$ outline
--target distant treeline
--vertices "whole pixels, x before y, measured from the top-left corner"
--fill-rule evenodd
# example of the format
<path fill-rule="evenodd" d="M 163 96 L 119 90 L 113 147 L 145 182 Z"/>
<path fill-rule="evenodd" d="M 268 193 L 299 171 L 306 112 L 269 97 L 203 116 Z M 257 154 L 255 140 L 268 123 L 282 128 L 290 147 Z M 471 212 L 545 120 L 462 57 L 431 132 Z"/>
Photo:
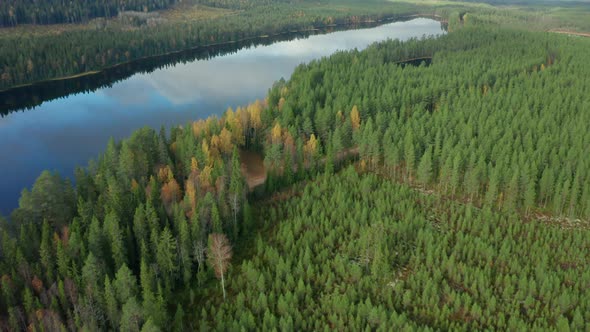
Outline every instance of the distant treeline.
<path fill-rule="evenodd" d="M 222 56 L 234 53 L 245 48 L 256 47 L 260 45 L 269 45 L 279 41 L 292 40 L 298 38 L 306 38 L 312 35 L 353 28 L 352 26 L 343 26 L 341 27 L 290 33 L 264 38 L 256 38 L 233 43 L 222 44 L 213 46 L 190 49 L 180 52 L 151 57 L 130 62 L 115 66 L 96 73 L 63 80 L 50 80 L 14 88 L 0 92 L 0 117 L 19 110 L 31 109 L 45 102 L 73 94 L 94 91 L 111 86 L 115 83 L 124 80 L 137 73 L 150 73 L 156 70 L 172 65 Z M 368 23 L 357 26 L 360 28 L 380 25 L 377 23 Z"/>
<path fill-rule="evenodd" d="M 416 7 L 409 5 L 358 5 L 345 12 L 326 6 L 319 7 L 306 5 L 290 6 L 277 4 L 272 6 L 265 6 L 246 11 L 238 15 L 230 15 L 214 19 L 185 22 L 171 22 L 153 27 L 125 30 L 108 28 L 103 30 L 72 30 L 57 34 L 36 35 L 28 34 L 23 35 L 9 34 L 0 37 L 0 90 L 20 85 L 54 78 L 71 76 L 85 72 L 99 70 L 118 64 L 146 57 L 159 55 L 201 46 L 237 41 L 263 35 L 269 35 L 316 28 L 334 24 L 355 24 L 363 21 L 400 18 L 416 12 Z"/>
<path fill-rule="evenodd" d="M 46 0 L 42 1 L 28 0 L 8 0 L 0 2 L 0 26 L 6 27 L 21 24 L 44 24 L 73 23 L 84 22 L 97 17 L 112 17 L 117 15 L 121 11 L 129 10 L 136 11 L 149 11 L 167 8 L 177 2 L 176 0 L 72 0 L 68 1 L 60 0 Z"/>
<path fill-rule="evenodd" d="M 588 0 L 482 0 L 460 0 L 461 2 L 486 3 L 494 5 L 514 5 L 549 6 L 558 6 L 562 7 L 566 6 L 577 6 L 581 4 L 588 3 Z"/>

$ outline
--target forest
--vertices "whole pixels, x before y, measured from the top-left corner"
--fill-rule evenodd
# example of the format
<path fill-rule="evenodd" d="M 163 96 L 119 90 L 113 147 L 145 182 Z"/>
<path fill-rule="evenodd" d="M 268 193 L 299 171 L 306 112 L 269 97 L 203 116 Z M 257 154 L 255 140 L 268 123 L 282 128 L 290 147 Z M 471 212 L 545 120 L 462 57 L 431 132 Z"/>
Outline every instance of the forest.
<path fill-rule="evenodd" d="M 0 27 L 5 26 L 15 26 L 21 24 L 41 24 L 74 23 L 85 22 L 93 18 L 100 17 L 112 17 L 123 11 L 151 11 L 159 9 L 164 9 L 174 4 L 177 0 L 102 0 L 98 1 L 78 0 L 73 1 L 53 0 L 36 1 L 32 0 L 7 0 L 0 3 Z"/>
<path fill-rule="evenodd" d="M 128 15 L 109 19 L 97 19 L 81 24 L 54 24 L 41 26 L 25 25 L 0 29 L 0 91 L 37 82 L 95 72 L 123 63 L 198 47 L 235 42 L 262 36 L 317 29 L 335 25 L 353 25 L 366 22 L 400 19 L 419 14 L 447 18 L 450 25 L 461 25 L 460 13 L 469 13 L 467 21 L 477 16 L 481 23 L 544 31 L 559 29 L 579 31 L 590 31 L 590 7 L 581 2 L 557 8 L 544 6 L 509 8 L 462 2 L 436 1 L 394 2 L 343 0 L 328 0 L 319 2 L 301 1 L 294 2 L 258 0 L 254 1 L 218 0 L 186 0 L 165 10 L 153 11 L 144 14 L 135 12 Z M 115 3 L 119 6 L 133 6 L 145 3 L 156 3 L 160 6 L 173 1 L 133 1 L 125 2 L 110 0 L 104 3 Z M 36 6 L 44 6 L 45 1 L 17 1 L 24 5 L 30 3 Z M 1 6 L 7 6 L 11 1 L 0 4 L 0 13 L 6 12 Z M 70 5 L 63 7 L 76 12 Z"/>
<path fill-rule="evenodd" d="M 0 225 L 0 329 L 156 331 L 281 329 L 286 330 L 354 329 L 387 330 L 393 326 L 404 329 L 477 330 L 484 329 L 583 330 L 590 319 L 590 241 L 590 159 L 589 69 L 584 56 L 590 49 L 590 40 L 548 33 L 499 28 L 483 23 L 483 16 L 473 13 L 450 33 L 438 38 L 380 42 L 365 50 L 343 52 L 299 66 L 288 81 L 280 80 L 270 89 L 266 99 L 227 112 L 220 118 L 209 118 L 166 130 L 141 129 L 122 142 L 109 141 L 105 153 L 76 171 L 75 186 L 57 174 L 44 171 L 30 190 L 24 189 L 17 209 Z M 268 177 L 262 187 L 248 188 L 239 151 L 262 154 Z M 415 58 L 426 59 L 406 65 L 403 61 Z"/>
<path fill-rule="evenodd" d="M 18 208 L 7 218 L 0 218 L 0 331 L 41 330 L 201 331 L 266 330 L 505 330 L 584 331 L 590 321 L 590 202 L 590 99 L 589 39 L 539 31 L 525 31 L 501 11 L 484 9 L 472 12 L 444 11 L 451 32 L 439 37 L 379 42 L 362 51 L 344 51 L 299 66 L 288 80 L 276 81 L 265 99 L 227 111 L 224 115 L 178 125 L 170 130 L 142 128 L 123 141 L 109 140 L 104 153 L 77 170 L 72 180 L 46 170 L 30 189 L 23 189 Z M 261 155 L 267 178 L 261 186 L 249 187 L 242 153 Z"/>
<path fill-rule="evenodd" d="M 32 28 L 0 28 L 0 85 L 0 91 L 14 87 L 57 78 L 64 78 L 100 70 L 131 61 L 185 50 L 191 48 L 238 42 L 267 35 L 275 35 L 322 28 L 333 25 L 353 25 L 368 21 L 390 20 L 403 18 L 416 12 L 416 5 L 402 3 L 390 4 L 378 2 L 369 2 L 365 4 L 354 2 L 337 6 L 330 4 L 311 5 L 306 3 L 289 5 L 273 2 L 272 4 L 255 6 L 247 10 L 235 11 L 225 10 L 220 13 L 196 6 L 196 13 L 206 12 L 205 17 L 196 19 L 169 19 L 157 24 L 142 22 L 122 23 L 119 18 L 108 24 L 95 24 L 83 26 L 50 27 L 39 30 Z M 220 16 L 208 17 L 214 13 Z"/>
<path fill-rule="evenodd" d="M 51 80 L 0 91 L 0 118 L 16 111 L 24 111 L 32 109 L 47 101 L 53 100 L 78 93 L 87 93 L 111 86 L 132 76 L 139 73 L 150 73 L 169 66 L 199 60 L 205 60 L 234 53 L 240 50 L 253 48 L 263 45 L 269 45 L 280 41 L 293 40 L 299 38 L 306 38 L 312 35 L 343 30 L 346 27 L 332 27 L 324 29 L 285 34 L 263 38 L 249 39 L 234 43 L 221 44 L 212 46 L 195 48 L 160 56 L 156 56 L 128 62 L 91 74 L 63 80 Z M 375 23 L 358 24 L 354 27 L 364 28 L 374 26 Z"/>

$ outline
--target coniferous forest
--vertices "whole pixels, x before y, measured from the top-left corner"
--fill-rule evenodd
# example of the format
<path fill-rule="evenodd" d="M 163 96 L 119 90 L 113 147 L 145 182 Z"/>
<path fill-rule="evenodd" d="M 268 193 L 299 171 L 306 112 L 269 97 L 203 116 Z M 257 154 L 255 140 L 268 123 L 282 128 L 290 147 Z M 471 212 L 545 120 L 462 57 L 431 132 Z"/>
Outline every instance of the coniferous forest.
<path fill-rule="evenodd" d="M 175 0 L 133 0 L 129 1 L 113 0 L 93 1 L 79 0 L 67 2 L 59 0 L 40 1 L 26 0 L 8 0 L 0 4 L 0 26 L 15 26 L 19 24 L 40 24 L 73 23 L 87 21 L 92 18 L 99 17 L 110 17 L 115 16 L 121 11 L 149 11 L 159 9 L 163 9 L 175 3 Z"/>
<path fill-rule="evenodd" d="M 162 14 L 153 16 L 136 13 L 106 21 L 96 20 L 84 25 L 19 26 L 0 30 L 0 91 L 41 81 L 71 77 L 86 73 L 93 73 L 120 64 L 140 59 L 198 47 L 233 43 L 265 36 L 317 29 L 333 25 L 352 25 L 364 22 L 405 17 L 416 12 L 416 5 L 403 3 L 392 5 L 380 2 L 356 3 L 344 3 L 342 9 L 330 4 L 311 5 L 307 3 L 287 4 L 273 1 L 267 4 L 262 3 L 243 9 L 230 4 L 226 7 L 216 8 L 196 5 L 186 9 L 193 17 L 179 19 Z M 216 3 L 206 3 L 212 7 Z"/>
<path fill-rule="evenodd" d="M 46 6 L 47 1 L 14 1 L 23 6 L 29 4 L 34 7 L 21 11 L 28 15 L 40 15 L 44 11 L 35 9 L 41 5 L 51 15 L 78 17 L 61 22 L 66 24 L 35 25 L 21 24 L 2 29 L 0 25 L 0 91 L 42 81 L 67 78 L 99 71 L 136 60 L 180 51 L 192 48 L 238 42 L 263 36 L 284 34 L 335 26 L 351 26 L 364 22 L 373 22 L 407 18 L 419 15 L 438 17 L 452 28 L 466 24 L 483 24 L 542 31 L 560 29 L 579 31 L 590 31 L 590 7 L 583 4 L 570 8 L 560 9 L 542 7 L 517 10 L 458 2 L 448 2 L 444 1 L 431 3 L 417 0 L 413 2 L 362 1 L 354 0 L 297 1 L 257 0 L 246 1 L 228 0 L 185 0 L 177 3 L 173 1 L 113 1 L 105 1 L 116 6 L 106 15 L 95 13 L 96 19 L 79 21 L 79 17 L 92 16 L 88 13 L 82 15 L 78 10 L 102 10 L 102 1 L 87 6 L 80 1 L 75 2 L 78 6 L 67 4 L 62 7 L 69 13 L 60 13 L 57 6 Z M 7 16 L 12 2 L 0 2 L 0 17 Z M 170 11 L 158 11 L 151 8 L 164 8 L 165 4 L 171 4 Z M 122 15 L 114 15 L 118 10 L 122 11 Z M 145 14 L 141 8 L 150 8 Z"/>
<path fill-rule="evenodd" d="M 105 152 L 77 171 L 72 181 L 50 171 L 41 174 L 32 188 L 23 190 L 18 209 L 0 223 L 0 330 L 119 330 L 123 331 L 346 330 L 501 330 L 584 331 L 590 327 L 590 136 L 590 86 L 590 39 L 497 24 L 514 19 L 475 10 L 467 13 L 446 12 L 450 33 L 439 37 L 379 42 L 362 51 L 344 51 L 297 67 L 290 79 L 276 81 L 265 99 L 227 111 L 223 115 L 176 126 L 170 130 L 142 128 L 125 140 L 105 142 Z M 247 155 L 259 155 L 265 172 L 264 180 L 254 184 L 248 173 Z"/>

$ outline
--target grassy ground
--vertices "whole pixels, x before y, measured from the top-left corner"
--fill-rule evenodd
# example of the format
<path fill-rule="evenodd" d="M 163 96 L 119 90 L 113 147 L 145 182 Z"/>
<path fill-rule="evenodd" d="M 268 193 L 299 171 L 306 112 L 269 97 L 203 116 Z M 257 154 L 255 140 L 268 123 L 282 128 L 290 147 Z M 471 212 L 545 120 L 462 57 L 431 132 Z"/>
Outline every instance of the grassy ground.
<path fill-rule="evenodd" d="M 529 5 L 518 4 L 504 5 L 493 5 L 485 3 L 481 3 L 441 0 L 415 0 L 410 2 L 427 8 L 431 8 L 437 11 L 448 12 L 465 12 L 484 17 L 484 23 L 519 28 L 550 31 L 548 30 L 563 30 L 579 32 L 590 32 L 590 4 L 587 2 L 570 2 L 562 3 L 558 2 L 536 3 Z"/>
<path fill-rule="evenodd" d="M 188 2 L 184 2 L 170 9 L 161 12 L 161 17 L 165 19 L 172 20 L 199 20 L 212 19 L 228 15 L 234 15 L 240 12 L 227 9 L 209 7 Z"/>

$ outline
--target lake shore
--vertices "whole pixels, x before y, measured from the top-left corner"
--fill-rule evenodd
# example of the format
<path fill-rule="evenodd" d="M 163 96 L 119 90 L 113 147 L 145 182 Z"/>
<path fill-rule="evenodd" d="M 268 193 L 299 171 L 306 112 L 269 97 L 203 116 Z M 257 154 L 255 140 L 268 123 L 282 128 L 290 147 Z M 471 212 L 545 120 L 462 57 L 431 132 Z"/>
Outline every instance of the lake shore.
<path fill-rule="evenodd" d="M 428 18 L 436 20 L 442 23 L 448 22 L 440 16 L 432 14 L 414 14 L 412 15 L 396 16 L 392 15 L 383 19 L 368 19 L 355 22 L 351 22 L 343 24 L 330 24 L 320 25 L 302 29 L 276 32 L 263 35 L 254 36 L 223 42 L 205 44 L 160 54 L 141 57 L 119 63 L 96 70 L 91 70 L 71 75 L 40 80 L 29 83 L 17 85 L 2 89 L 0 89 L 0 93 L 4 93 L 16 89 L 53 81 L 64 81 L 98 74 L 107 70 L 112 69 L 132 63 L 178 54 L 189 51 L 203 50 L 209 48 L 219 46 L 236 44 L 241 42 L 254 41 L 258 39 L 288 35 L 310 32 L 317 32 L 327 30 L 331 28 L 341 28 L 345 30 L 349 28 L 365 26 L 370 27 L 392 22 L 397 21 L 401 22 L 416 18 Z"/>

